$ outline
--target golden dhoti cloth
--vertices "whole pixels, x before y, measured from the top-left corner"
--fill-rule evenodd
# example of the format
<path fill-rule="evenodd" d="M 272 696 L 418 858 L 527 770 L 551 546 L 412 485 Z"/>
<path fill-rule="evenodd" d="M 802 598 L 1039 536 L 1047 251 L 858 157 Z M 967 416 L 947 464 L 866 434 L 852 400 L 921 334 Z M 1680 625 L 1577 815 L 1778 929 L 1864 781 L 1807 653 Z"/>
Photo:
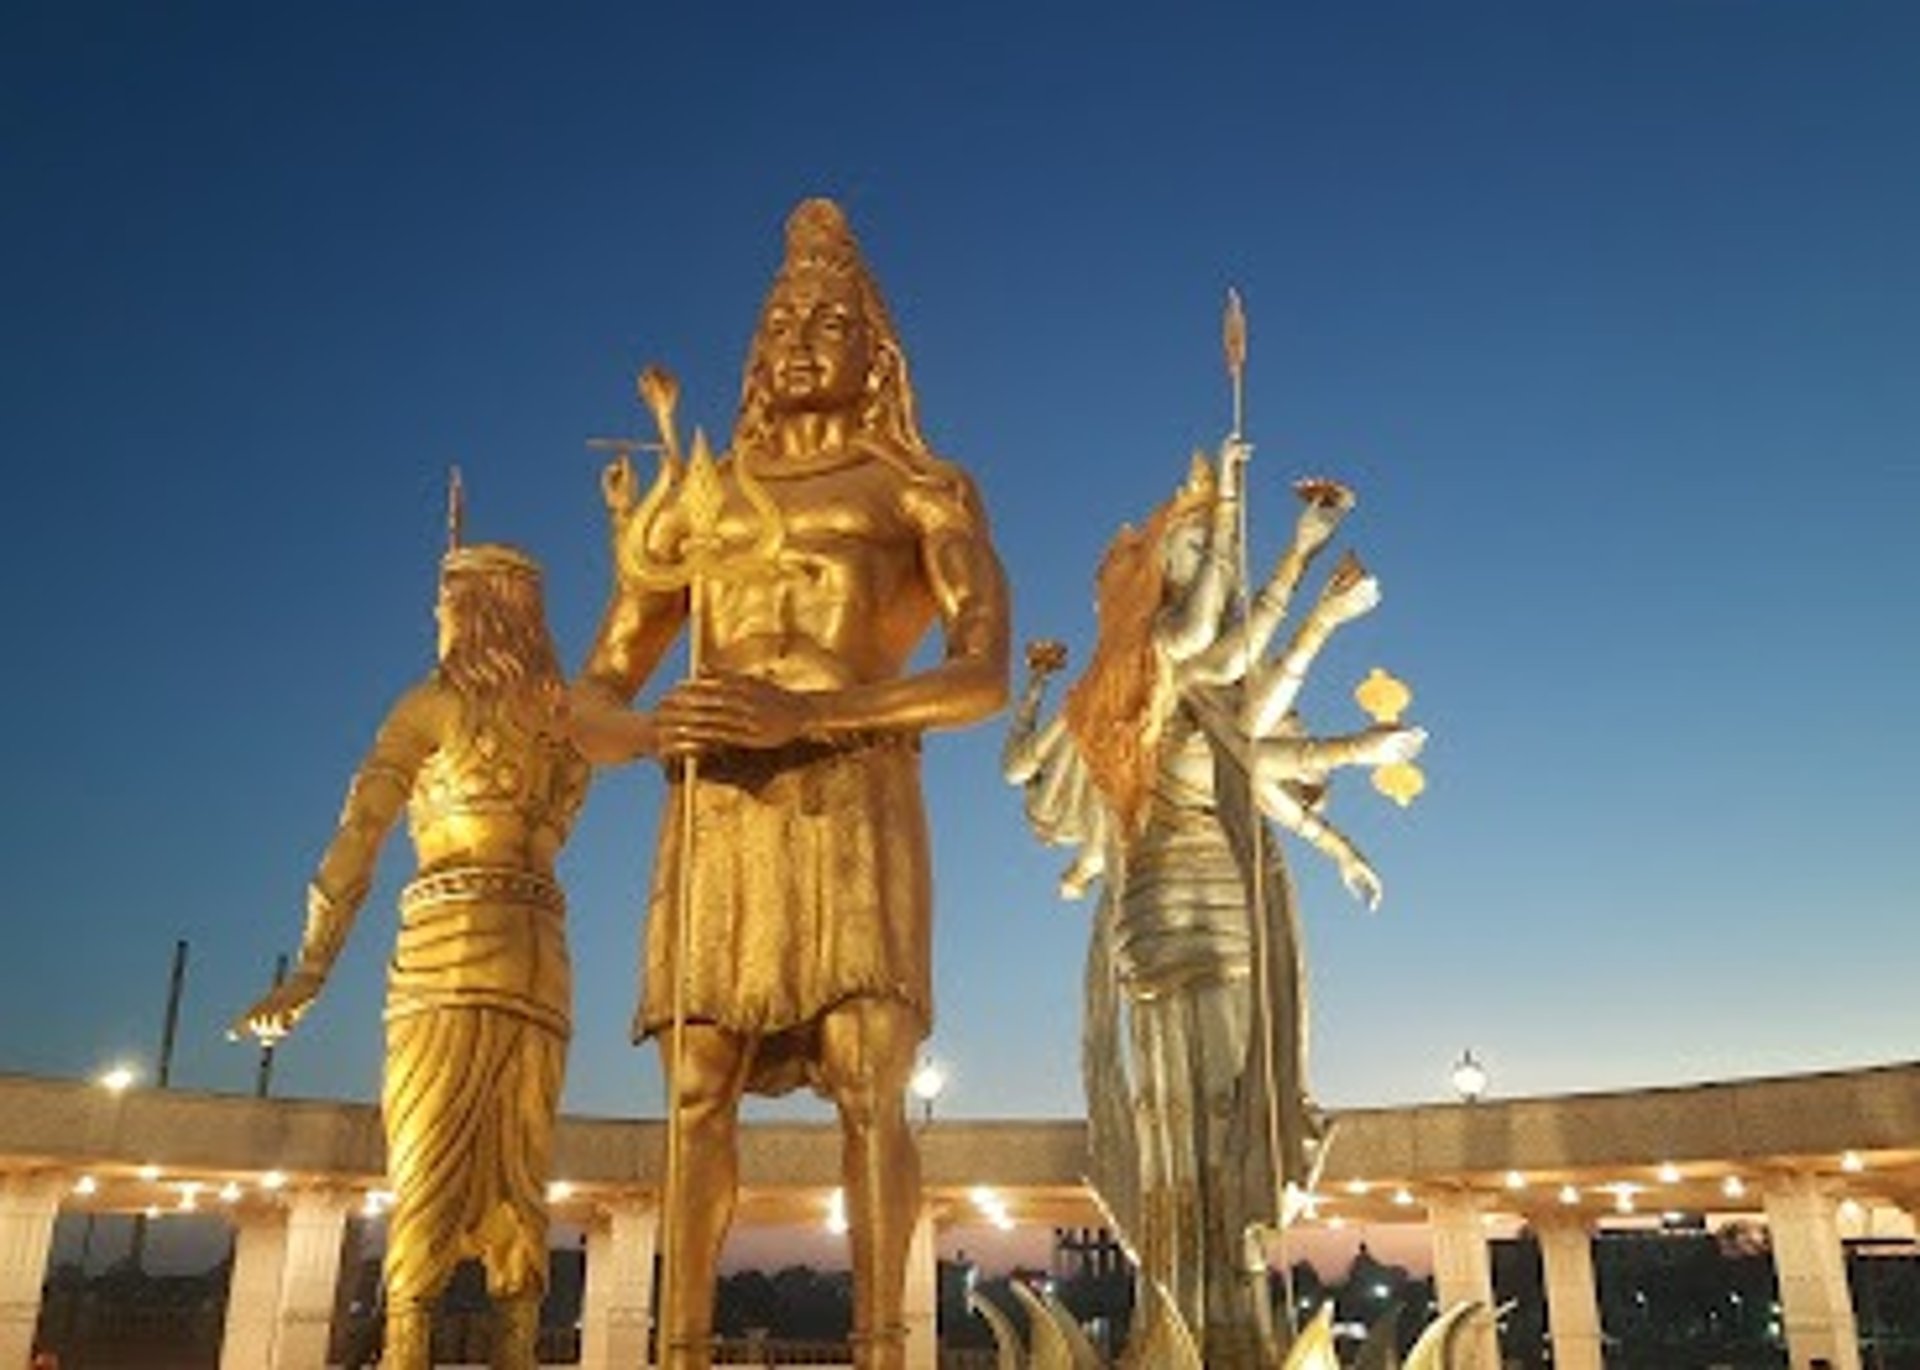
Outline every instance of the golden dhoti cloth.
<path fill-rule="evenodd" d="M 907 1005 L 931 1027 L 931 900 L 927 832 L 921 798 L 917 738 L 895 735 L 837 745 L 802 743 L 766 752 L 736 752 L 702 760 L 695 795 L 690 947 L 685 972 L 685 1018 L 767 1037 L 805 1028 L 843 1001 L 860 997 L 888 998 Z M 650 901 L 646 964 L 636 1039 L 669 1027 L 673 1020 L 683 801 L 678 781 L 670 789 Z M 797 1077 L 776 1078 L 774 1056 L 763 1047 L 755 1088 L 792 1087 Z"/>
<path fill-rule="evenodd" d="M 570 1024 L 570 974 L 564 938 L 564 904 L 559 886 L 547 878 L 517 870 L 465 868 L 440 871 L 413 881 L 401 895 L 402 926 L 389 981 L 386 1070 L 381 1099 L 393 1193 L 386 1270 L 388 1297 L 395 1304 L 437 1296 L 461 1258 L 480 1257 L 495 1295 L 537 1294 L 545 1288 L 548 1260 L 546 1190 Z"/>

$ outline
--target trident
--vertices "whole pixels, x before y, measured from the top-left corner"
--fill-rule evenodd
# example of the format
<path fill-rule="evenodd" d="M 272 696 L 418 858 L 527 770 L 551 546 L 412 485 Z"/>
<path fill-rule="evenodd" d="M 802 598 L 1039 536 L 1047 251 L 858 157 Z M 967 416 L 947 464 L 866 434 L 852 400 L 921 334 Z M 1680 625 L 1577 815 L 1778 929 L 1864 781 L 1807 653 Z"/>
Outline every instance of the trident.
<path fill-rule="evenodd" d="M 657 444 L 597 439 L 588 445 L 617 453 L 603 473 L 602 487 L 610 518 L 615 569 L 623 580 L 651 591 L 686 590 L 690 680 L 703 671 L 702 591 L 706 582 L 745 576 L 770 564 L 784 544 L 785 530 L 779 509 L 740 459 L 732 464 L 738 487 L 752 512 L 753 538 L 730 547 L 720 528 L 728 494 L 703 432 L 696 427 L 691 456 L 683 457 L 674 421 L 679 383 L 664 369 L 650 365 L 638 376 L 637 393 L 652 415 L 660 436 Z M 683 1167 L 678 1084 L 684 1079 L 687 1005 L 690 983 L 688 952 L 691 943 L 698 756 L 692 754 L 681 761 L 680 834 L 674 917 L 674 967 L 671 1003 L 672 1069 L 669 1087 L 665 1193 L 678 1197 Z M 681 1303 L 680 1227 L 670 1201 L 663 1216 L 663 1302 L 670 1315 Z M 649 449 L 660 453 L 660 467 L 646 495 L 636 502 L 631 453 Z M 662 549 L 663 533 L 678 534 Z"/>

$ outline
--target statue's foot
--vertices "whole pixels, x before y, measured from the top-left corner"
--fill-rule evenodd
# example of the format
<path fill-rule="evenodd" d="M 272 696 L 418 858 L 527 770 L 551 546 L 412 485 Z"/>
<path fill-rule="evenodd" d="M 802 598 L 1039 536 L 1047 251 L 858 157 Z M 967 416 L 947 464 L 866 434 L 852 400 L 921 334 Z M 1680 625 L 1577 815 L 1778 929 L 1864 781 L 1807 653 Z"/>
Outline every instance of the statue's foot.
<path fill-rule="evenodd" d="M 855 1370 L 905 1370 L 907 1330 L 904 1326 L 893 1326 L 869 1333 L 856 1331 L 850 1339 L 853 1351 Z"/>
<path fill-rule="evenodd" d="M 388 1307 L 385 1323 L 384 1349 L 380 1362 L 381 1370 L 432 1370 L 431 1347 L 432 1321 L 432 1305 L 408 1302 Z"/>
<path fill-rule="evenodd" d="M 538 1370 L 537 1345 L 541 1301 L 538 1295 L 518 1295 L 496 1299 L 490 1370 Z"/>
<path fill-rule="evenodd" d="M 660 1370 L 712 1370 L 712 1349 L 710 1337 L 705 1335 L 668 1338 L 664 1356 L 660 1362 Z"/>
<path fill-rule="evenodd" d="M 1256 1327 L 1249 1325 L 1209 1326 L 1205 1335 L 1204 1362 L 1209 1370 L 1266 1370 L 1275 1364 L 1277 1357 L 1272 1347 L 1267 1344 Z"/>

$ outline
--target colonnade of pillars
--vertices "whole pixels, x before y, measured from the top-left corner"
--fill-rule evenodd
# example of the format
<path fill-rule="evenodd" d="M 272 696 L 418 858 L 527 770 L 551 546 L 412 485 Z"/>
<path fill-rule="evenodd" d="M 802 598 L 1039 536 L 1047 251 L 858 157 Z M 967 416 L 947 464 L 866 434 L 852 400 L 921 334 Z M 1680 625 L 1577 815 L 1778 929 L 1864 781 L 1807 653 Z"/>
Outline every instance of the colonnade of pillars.
<path fill-rule="evenodd" d="M 354 1202 L 345 1190 L 291 1191 L 280 1206 L 235 1213 L 236 1239 L 221 1362 L 222 1370 L 320 1370 L 325 1364 L 345 1224 Z M 1794 1370 L 1825 1360 L 1835 1370 L 1859 1370 L 1857 1331 L 1849 1292 L 1835 1196 L 1812 1177 L 1784 1177 L 1766 1186 L 1763 1200 L 1777 1272 L 1783 1330 Z M 651 1203 L 636 1201 L 605 1205 L 588 1228 L 582 1335 L 582 1370 L 627 1370 L 645 1363 L 658 1218 Z M 0 1367 L 25 1365 L 31 1353 L 55 1219 L 68 1186 L 64 1178 L 47 1175 L 0 1175 Z M 1578 1214 L 1553 1212 L 1534 1218 L 1543 1263 L 1554 1364 L 1558 1370 L 1601 1370 L 1600 1321 L 1589 1225 Z M 1482 1199 L 1463 1191 L 1429 1200 L 1436 1292 L 1443 1307 L 1468 1299 L 1493 1306 L 1492 1274 Z M 935 1370 L 937 1282 L 933 1216 L 927 1210 L 916 1227 L 907 1293 L 910 1367 Z M 1499 1370 L 1498 1348 L 1492 1325 L 1483 1319 L 1473 1328 L 1466 1361 L 1472 1370 Z"/>
<path fill-rule="evenodd" d="M 279 1205 L 231 1212 L 236 1237 L 220 1363 L 221 1370 L 321 1370 L 326 1364 L 346 1221 L 359 1202 L 352 1193 L 323 1189 L 288 1191 Z M 581 1333 L 581 1370 L 630 1370 L 646 1364 L 659 1219 L 652 1202 L 639 1200 L 603 1205 L 588 1227 Z M 26 1366 L 32 1352 L 55 1221 L 70 1183 L 62 1177 L 0 1175 L 0 1367 Z M 925 1210 L 915 1228 L 906 1296 L 909 1370 L 936 1370 L 937 1271 L 933 1215 Z"/>
<path fill-rule="evenodd" d="M 1845 1256 L 1837 1215 L 1839 1199 L 1813 1177 L 1788 1176 L 1768 1184 L 1763 1196 L 1779 1293 L 1782 1326 L 1792 1370 L 1807 1370 L 1819 1360 L 1835 1370 L 1861 1370 L 1857 1328 L 1846 1274 Z M 1558 1211 L 1530 1216 L 1541 1252 L 1553 1362 L 1556 1370 L 1602 1370 L 1602 1336 L 1589 1221 L 1577 1214 Z M 1442 1308 L 1467 1300 L 1495 1306 L 1482 1200 L 1462 1192 L 1431 1199 L 1428 1210 L 1433 1239 L 1436 1294 Z M 1472 1326 L 1464 1364 L 1472 1370 L 1498 1370 L 1500 1363 L 1495 1329 L 1483 1318 Z"/>

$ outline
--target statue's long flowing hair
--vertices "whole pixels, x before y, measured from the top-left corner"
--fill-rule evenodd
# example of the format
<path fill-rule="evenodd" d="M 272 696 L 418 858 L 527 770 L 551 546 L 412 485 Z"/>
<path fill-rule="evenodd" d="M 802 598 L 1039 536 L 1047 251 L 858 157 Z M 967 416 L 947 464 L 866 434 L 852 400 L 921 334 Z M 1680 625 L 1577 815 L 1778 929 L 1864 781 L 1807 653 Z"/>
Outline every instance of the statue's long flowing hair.
<path fill-rule="evenodd" d="M 445 575 L 442 585 L 443 604 L 456 626 L 449 647 L 438 668 L 439 677 L 470 707 L 503 711 L 517 722 L 536 731 L 558 731 L 565 684 L 545 617 L 539 577 L 522 571 L 462 569 Z"/>
<path fill-rule="evenodd" d="M 1125 525 L 1109 545 L 1097 577 L 1098 634 L 1090 664 L 1065 698 L 1064 715 L 1094 781 L 1126 833 L 1137 833 L 1145 822 L 1156 770 L 1161 736 L 1174 704 L 1170 666 L 1154 639 L 1165 584 L 1164 543 L 1176 515 L 1174 500 L 1156 510 L 1141 530 Z"/>

